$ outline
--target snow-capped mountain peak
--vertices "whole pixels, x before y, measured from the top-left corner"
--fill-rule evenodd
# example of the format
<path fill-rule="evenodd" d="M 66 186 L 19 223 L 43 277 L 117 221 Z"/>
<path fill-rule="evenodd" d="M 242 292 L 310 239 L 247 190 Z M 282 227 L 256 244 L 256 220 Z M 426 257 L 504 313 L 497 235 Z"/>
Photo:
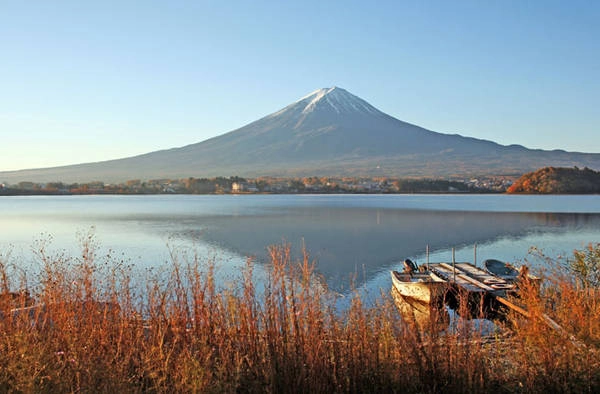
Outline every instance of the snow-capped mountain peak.
<path fill-rule="evenodd" d="M 277 117 L 285 113 L 292 114 L 297 117 L 299 116 L 302 122 L 308 116 L 316 113 L 334 115 L 357 115 L 384 116 L 386 115 L 362 99 L 337 86 L 327 88 L 322 88 L 314 91 L 282 109 L 266 117 L 271 118 Z"/>
<path fill-rule="evenodd" d="M 302 111 L 303 114 L 308 114 L 320 108 L 326 108 L 334 111 L 339 114 L 346 113 L 357 113 L 378 114 L 381 112 L 363 100 L 358 97 L 339 87 L 334 86 L 332 87 L 319 89 L 300 99 L 296 103 L 305 105 Z"/>

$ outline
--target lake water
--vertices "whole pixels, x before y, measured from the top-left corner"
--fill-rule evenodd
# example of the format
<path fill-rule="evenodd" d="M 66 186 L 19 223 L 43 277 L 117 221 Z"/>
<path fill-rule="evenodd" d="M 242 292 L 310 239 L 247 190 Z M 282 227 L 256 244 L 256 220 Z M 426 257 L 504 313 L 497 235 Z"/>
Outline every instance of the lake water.
<path fill-rule="evenodd" d="M 78 253 L 78 233 L 87 233 L 93 226 L 96 239 L 100 245 L 100 255 L 120 256 L 140 269 L 168 265 L 172 252 L 184 258 L 193 254 L 216 261 L 223 282 L 229 279 L 250 255 L 254 257 L 259 271 L 267 255 L 266 246 L 290 242 L 297 257 L 304 242 L 319 271 L 332 289 L 342 293 L 349 291 L 350 278 L 354 273 L 369 292 L 378 293 L 380 288 L 390 288 L 389 270 L 400 266 L 403 259 L 410 258 L 420 263 L 425 262 L 425 248 L 429 244 L 431 261 L 451 261 L 451 248 L 456 248 L 456 260 L 473 261 L 475 243 L 479 265 L 484 259 L 495 258 L 519 264 L 526 262 L 538 268 L 543 262 L 529 253 L 531 247 L 537 247 L 550 257 L 571 256 L 573 249 L 585 247 L 589 242 L 600 242 L 600 196 L 435 195 L 225 195 L 213 196 L 155 195 L 151 196 L 60 196 L 0 197 L 0 257 L 32 272 L 38 265 L 32 251 L 41 239 L 54 252 Z"/>

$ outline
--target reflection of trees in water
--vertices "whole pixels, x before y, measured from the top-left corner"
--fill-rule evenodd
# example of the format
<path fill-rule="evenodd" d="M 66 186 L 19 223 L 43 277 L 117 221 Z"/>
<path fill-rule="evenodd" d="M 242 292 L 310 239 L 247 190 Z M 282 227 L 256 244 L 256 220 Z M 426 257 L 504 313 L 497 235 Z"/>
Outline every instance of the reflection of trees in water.
<path fill-rule="evenodd" d="M 600 214 L 584 214 L 562 213 L 529 213 L 526 215 L 531 215 L 535 217 L 538 222 L 538 225 L 547 226 L 551 226 L 567 228 L 600 227 Z"/>
<path fill-rule="evenodd" d="M 521 238 L 531 231 L 547 228 L 550 232 L 583 227 L 600 228 L 600 215 L 586 214 L 563 214 L 439 211 L 354 208 L 302 207 L 283 210 L 274 210 L 261 215 L 203 217 L 204 238 L 242 255 L 255 256 L 260 261 L 267 261 L 266 246 L 274 244 L 279 244 L 284 240 L 291 243 L 294 255 L 299 256 L 303 241 L 313 257 L 317 259 L 317 270 L 324 275 L 332 286 L 336 287 L 336 283 L 348 285 L 348 274 L 355 272 L 367 279 L 381 268 L 404 257 L 421 253 L 428 243 L 433 250 L 477 243 L 481 244 L 502 237 Z"/>

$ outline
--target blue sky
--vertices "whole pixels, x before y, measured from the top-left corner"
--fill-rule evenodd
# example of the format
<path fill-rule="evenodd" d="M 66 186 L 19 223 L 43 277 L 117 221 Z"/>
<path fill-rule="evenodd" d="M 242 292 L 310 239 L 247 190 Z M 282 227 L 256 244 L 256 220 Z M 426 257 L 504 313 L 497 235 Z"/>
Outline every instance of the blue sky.
<path fill-rule="evenodd" d="M 0 171 L 105 160 L 190 144 L 228 132 L 277 110 L 316 89 L 333 85 L 342 87 L 396 118 L 439 132 L 453 133 L 535 148 L 600 152 L 600 1 L 376 1 L 238 1 L 0 1 Z"/>

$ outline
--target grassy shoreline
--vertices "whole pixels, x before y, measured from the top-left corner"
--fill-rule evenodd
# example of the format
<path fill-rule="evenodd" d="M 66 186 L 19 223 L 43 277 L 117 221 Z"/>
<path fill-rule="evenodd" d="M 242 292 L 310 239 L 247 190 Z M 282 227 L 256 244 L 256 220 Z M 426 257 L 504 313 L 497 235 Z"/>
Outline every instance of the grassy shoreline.
<path fill-rule="evenodd" d="M 327 289 L 316 276 L 308 256 L 294 262 L 288 245 L 270 247 L 271 262 L 266 281 L 257 289 L 252 279 L 252 262 L 247 263 L 241 282 L 229 288 L 218 288 L 214 278 L 215 265 L 195 261 L 179 262 L 175 259 L 167 275 L 147 274 L 143 297 L 134 290 L 130 270 L 125 266 L 100 263 L 91 237 L 83 241 L 81 257 L 49 256 L 41 249 L 37 255 L 42 268 L 40 284 L 27 295 L 3 296 L 0 306 L 0 392 L 439 392 L 596 392 L 600 387 L 600 296 L 595 269 L 600 266 L 600 245 L 575 253 L 575 270 L 559 270 L 548 277 L 541 293 L 525 290 L 521 300 L 535 317 L 548 313 L 583 345 L 575 346 L 570 338 L 552 330 L 539 319 L 526 319 L 509 313 L 506 321 L 507 335 L 486 336 L 473 325 L 465 324 L 452 333 L 418 329 L 401 317 L 391 297 L 384 291 L 375 306 L 365 307 L 357 294 L 344 312 L 334 311 Z M 20 279 L 9 275 L 5 262 L 0 262 L 0 286 L 5 295 L 19 287 Z M 19 312 L 13 309 L 31 304 L 38 305 Z"/>

